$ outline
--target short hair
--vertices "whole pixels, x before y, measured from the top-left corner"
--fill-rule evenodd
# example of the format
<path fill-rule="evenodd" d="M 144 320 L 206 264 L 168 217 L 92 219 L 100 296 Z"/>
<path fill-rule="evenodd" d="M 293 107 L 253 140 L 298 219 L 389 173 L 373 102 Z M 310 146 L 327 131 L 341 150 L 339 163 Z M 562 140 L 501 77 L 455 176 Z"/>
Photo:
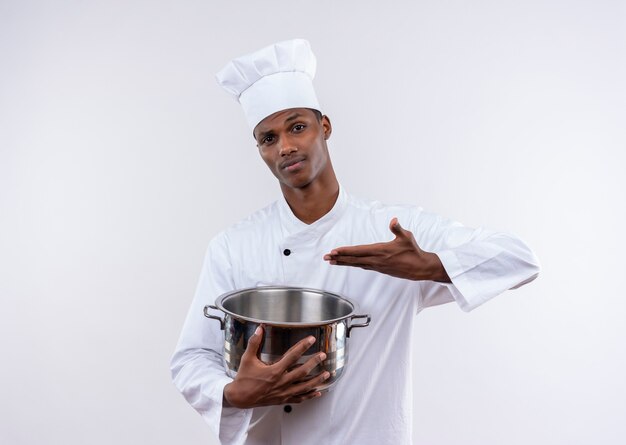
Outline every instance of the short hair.
<path fill-rule="evenodd" d="M 322 122 L 321 121 L 323 115 L 319 110 L 310 108 L 311 111 L 314 112 L 314 113 L 316 117 L 318 122 Z"/>

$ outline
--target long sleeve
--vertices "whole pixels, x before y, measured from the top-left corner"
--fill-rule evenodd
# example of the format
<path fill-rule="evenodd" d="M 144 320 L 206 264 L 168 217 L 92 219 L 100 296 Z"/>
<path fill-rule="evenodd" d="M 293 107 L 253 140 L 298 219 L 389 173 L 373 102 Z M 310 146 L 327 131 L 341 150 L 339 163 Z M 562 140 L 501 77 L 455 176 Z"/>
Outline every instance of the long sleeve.
<path fill-rule="evenodd" d="M 525 243 L 515 236 L 482 228 L 476 229 L 467 228 L 456 222 L 426 213 L 421 212 L 413 222 L 417 233 L 417 242 L 424 249 L 438 255 L 453 284 L 445 284 L 429 282 L 422 283 L 422 293 L 420 308 L 431 306 L 455 300 L 464 311 L 469 311 L 507 290 L 519 287 L 533 280 L 538 276 L 540 268 L 539 260 Z"/>
<path fill-rule="evenodd" d="M 196 293 L 185 321 L 177 347 L 171 361 L 171 373 L 175 385 L 185 398 L 201 415 L 223 444 L 238 444 L 243 443 L 253 410 L 222 407 L 223 389 L 232 379 L 226 374 L 222 359 L 223 335 L 218 321 L 206 318 L 203 313 L 204 306 L 213 303 L 216 297 L 234 288 L 231 275 L 231 266 L 223 237 L 216 237 L 208 247 Z"/>

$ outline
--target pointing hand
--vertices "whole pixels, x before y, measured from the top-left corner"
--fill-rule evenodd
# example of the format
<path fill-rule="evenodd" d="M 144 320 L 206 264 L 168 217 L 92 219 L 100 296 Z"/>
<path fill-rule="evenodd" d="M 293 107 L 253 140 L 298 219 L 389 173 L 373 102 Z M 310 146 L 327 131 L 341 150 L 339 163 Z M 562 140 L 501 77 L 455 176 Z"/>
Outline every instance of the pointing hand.
<path fill-rule="evenodd" d="M 372 270 L 399 278 L 414 280 L 428 280 L 444 282 L 452 282 L 436 254 L 423 251 L 418 245 L 412 233 L 402 228 L 397 219 L 393 218 L 390 223 L 389 228 L 395 236 L 394 241 L 364 245 L 340 247 L 333 250 L 324 256 L 324 260 L 328 261 L 331 265 L 349 266 Z"/>

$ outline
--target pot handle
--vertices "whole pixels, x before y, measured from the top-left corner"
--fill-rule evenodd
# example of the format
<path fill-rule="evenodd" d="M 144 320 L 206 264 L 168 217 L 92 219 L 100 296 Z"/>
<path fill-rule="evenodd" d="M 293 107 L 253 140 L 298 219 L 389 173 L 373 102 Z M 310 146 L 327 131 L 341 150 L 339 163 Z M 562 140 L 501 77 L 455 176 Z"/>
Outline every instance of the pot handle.
<path fill-rule="evenodd" d="M 220 326 L 221 330 L 225 330 L 225 320 L 217 316 L 209 314 L 208 309 L 220 310 L 215 306 L 213 305 L 206 305 L 204 308 L 204 313 L 205 317 L 217 320 L 220 322 Z"/>
<path fill-rule="evenodd" d="M 356 315 L 352 316 L 350 320 L 351 322 L 349 328 L 348 326 L 347 334 L 348 338 L 350 336 L 350 332 L 353 328 L 366 327 L 370 324 L 371 318 L 372 317 L 368 314 L 363 314 L 365 315 Z M 362 319 L 365 318 L 366 320 L 365 322 L 356 324 L 353 324 L 352 321 L 356 319 Z"/>

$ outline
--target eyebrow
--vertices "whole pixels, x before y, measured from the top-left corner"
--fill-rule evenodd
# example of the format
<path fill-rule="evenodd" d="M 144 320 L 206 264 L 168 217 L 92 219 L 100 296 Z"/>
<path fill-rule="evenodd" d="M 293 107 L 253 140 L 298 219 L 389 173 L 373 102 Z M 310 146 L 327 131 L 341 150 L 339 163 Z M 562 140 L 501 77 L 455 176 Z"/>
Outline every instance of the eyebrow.
<path fill-rule="evenodd" d="M 298 112 L 295 112 L 292 114 L 287 118 L 286 118 L 284 122 L 286 123 L 293 120 L 297 119 L 297 118 L 302 116 L 302 114 Z"/>
<path fill-rule="evenodd" d="M 297 119 L 303 116 L 302 113 L 298 112 L 294 112 L 294 113 L 288 116 L 284 121 L 285 124 Z M 260 132 L 258 136 L 254 139 L 261 140 L 268 135 L 272 134 L 275 132 L 274 131 L 270 129 L 270 130 Z"/>
<path fill-rule="evenodd" d="M 273 130 L 269 130 L 267 131 L 263 131 L 258 134 L 259 135 L 255 137 L 255 140 L 260 141 L 264 139 L 267 135 L 269 135 L 273 134 Z M 254 137 L 254 134 L 253 135 Z"/>

